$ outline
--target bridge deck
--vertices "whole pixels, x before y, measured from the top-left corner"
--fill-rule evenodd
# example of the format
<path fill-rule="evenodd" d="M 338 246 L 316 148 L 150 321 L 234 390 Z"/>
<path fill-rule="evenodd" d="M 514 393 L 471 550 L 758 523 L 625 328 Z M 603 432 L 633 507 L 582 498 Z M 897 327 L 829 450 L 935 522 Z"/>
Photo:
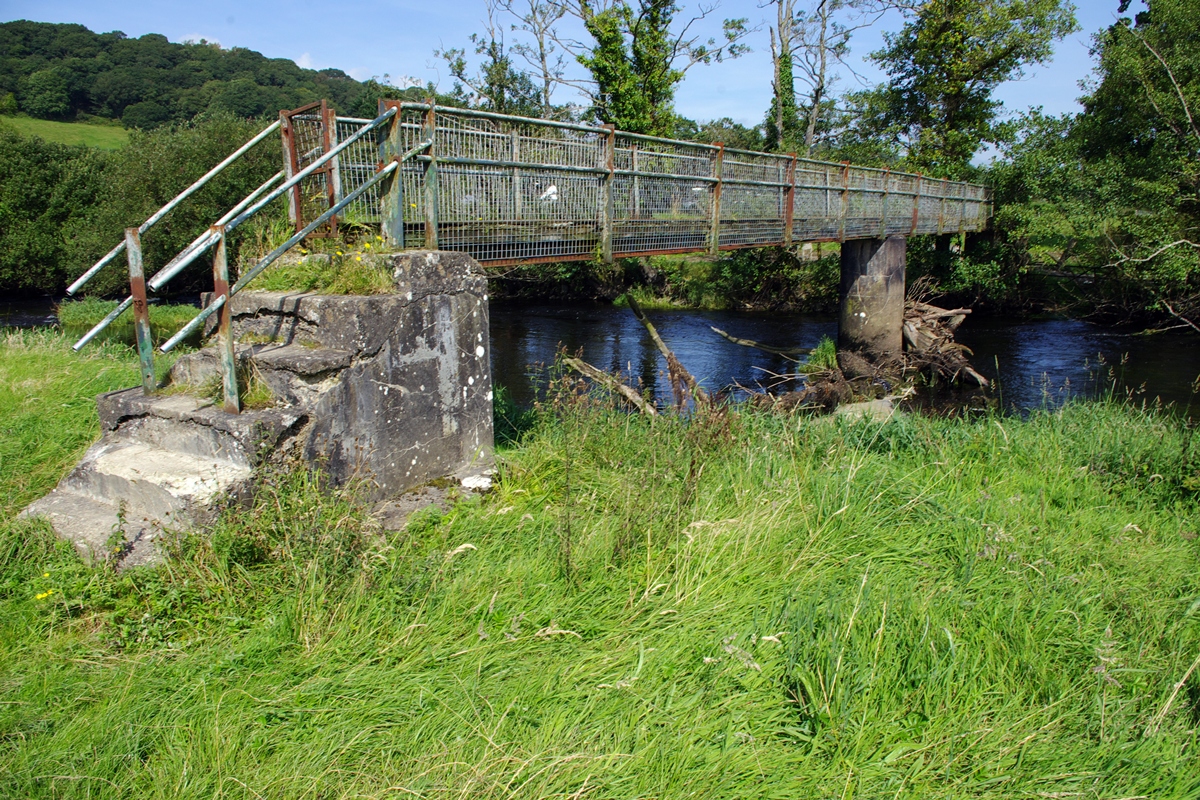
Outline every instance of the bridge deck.
<path fill-rule="evenodd" d="M 897 172 L 636 135 L 611 129 L 400 102 L 391 136 L 373 142 L 367 137 L 344 152 L 332 170 L 308 178 L 299 193 L 297 223 L 317 217 L 332 198 L 351 191 L 376 172 L 377 165 L 431 137 L 432 151 L 404 164 L 401 174 L 401 195 L 368 194 L 347 209 L 343 222 L 379 224 L 393 202 L 403 207 L 402 237 L 406 248 L 431 246 L 467 252 L 483 263 L 506 264 L 687 252 L 904 235 L 983 230 L 992 211 L 987 187 Z M 302 112 L 292 115 L 284 136 L 296 169 L 303 168 L 334 142 L 361 128 L 368 121 L 340 118 L 326 139 L 322 115 Z"/>

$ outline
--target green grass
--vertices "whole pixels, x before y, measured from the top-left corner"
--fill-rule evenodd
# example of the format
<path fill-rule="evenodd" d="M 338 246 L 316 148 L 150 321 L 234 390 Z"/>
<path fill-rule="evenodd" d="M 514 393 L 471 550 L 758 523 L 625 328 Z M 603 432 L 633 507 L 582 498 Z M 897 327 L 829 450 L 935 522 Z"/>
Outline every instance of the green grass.
<path fill-rule="evenodd" d="M 0 335 L 0 517 L 11 519 L 21 508 L 50 489 L 99 434 L 94 397 L 100 393 L 140 385 L 140 375 L 131 348 L 111 343 L 94 344 L 77 354 L 70 350 L 70 340 L 51 330 L 22 331 L 7 330 Z M 161 376 L 167 370 L 174 357 L 160 357 L 155 364 Z"/>
<path fill-rule="evenodd" d="M 803 373 L 827 371 L 838 368 L 837 359 L 836 342 L 830 337 L 824 335 L 809 355 L 807 360 L 799 366 L 799 372 Z"/>
<path fill-rule="evenodd" d="M 1200 513 L 1190 484 L 1200 472 L 1200 444 L 1180 421 L 1107 404 L 1074 405 L 1024 421 L 994 417 L 953 421 L 903 417 L 885 424 L 737 413 L 681 421 L 631 417 L 590 399 L 567 398 L 501 458 L 498 486 L 489 497 L 423 515 L 403 533 L 384 535 L 348 498 L 327 496 L 303 471 L 265 476 L 253 507 L 225 512 L 208 540 L 184 539 L 163 567 L 117 575 L 83 566 L 38 524 L 8 522 L 0 537 L 0 797 L 398 797 L 1195 798 L 1200 791 L 1200 674 L 1174 690 L 1200 652 Z M 113 352 L 81 363 L 55 399 L 85 404 Z M 72 356 L 9 339 L 0 358 L 50 373 Z M 44 436 L 83 439 L 92 423 L 80 409 Z M 27 437 L 5 417 L 4 438 Z M 28 486 L 53 483 L 52 469 Z M 46 458 L 66 469 L 65 451 Z"/>
<path fill-rule="evenodd" d="M 387 261 L 375 254 L 368 243 L 365 249 L 338 244 L 332 252 L 305 257 L 296 261 L 280 261 L 265 270 L 253 283 L 254 289 L 262 291 L 290 291 L 317 292 L 333 295 L 364 295 L 395 293 L 395 283 Z"/>
<path fill-rule="evenodd" d="M 84 145 L 101 149 L 117 149 L 127 144 L 129 140 L 129 133 L 125 128 L 113 125 L 105 125 L 76 122 L 70 123 L 39 119 L 23 116 L 0 116 L 0 125 L 9 125 L 23 135 L 30 137 L 37 136 L 47 141 L 70 145 Z"/>
<path fill-rule="evenodd" d="M 117 302 L 90 298 L 78 300 L 65 301 L 58 306 L 57 316 L 64 333 L 74 340 L 85 334 L 117 306 Z M 191 305 L 150 304 L 151 336 L 156 345 L 161 344 L 181 329 L 199 313 L 199 309 Z M 127 311 L 98 335 L 97 340 L 132 345 L 136 338 L 132 311 Z M 198 330 L 187 342 L 192 345 L 199 344 L 202 333 Z"/>

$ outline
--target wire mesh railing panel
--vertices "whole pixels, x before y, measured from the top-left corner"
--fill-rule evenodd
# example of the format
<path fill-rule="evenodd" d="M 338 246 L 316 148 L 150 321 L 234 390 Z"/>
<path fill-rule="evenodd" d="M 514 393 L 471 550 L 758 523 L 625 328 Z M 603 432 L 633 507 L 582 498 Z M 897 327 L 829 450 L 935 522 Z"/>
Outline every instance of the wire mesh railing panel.
<path fill-rule="evenodd" d="M 436 225 L 438 247 L 465 251 L 484 262 L 572 259 L 754 246 L 983 229 L 992 210 L 986 187 L 881 170 L 655 138 L 600 128 L 401 102 L 391 133 L 367 136 L 343 152 L 330 172 L 318 172 L 303 182 L 302 218 L 315 218 L 328 204 L 327 174 L 335 181 L 331 191 L 338 199 L 368 182 L 381 162 L 432 139 L 432 147 L 403 163 L 398 171 L 405 248 L 426 246 L 425 226 Z M 292 117 L 299 168 L 324 152 L 322 114 L 303 110 Z M 341 214 L 346 223 L 379 224 L 388 210 L 386 181 L 360 197 Z M 370 121 L 338 117 L 333 142 L 346 140 Z M 720 196 L 720 221 L 713 226 L 714 200 Z M 425 207 L 435 193 L 436 208 Z"/>
<path fill-rule="evenodd" d="M 612 246 L 614 254 L 633 255 L 641 253 L 692 251 L 705 249 L 708 245 L 712 199 L 711 184 L 689 180 L 639 176 L 616 176 L 611 183 L 613 218 Z"/>
<path fill-rule="evenodd" d="M 325 118 L 317 111 L 310 113 L 300 113 L 290 117 L 291 132 L 295 157 L 295 169 L 299 172 L 325 154 Z M 298 184 L 298 224 L 303 225 L 303 221 L 314 219 L 329 208 L 329 196 L 328 171 L 321 170 L 305 178 Z"/>
<path fill-rule="evenodd" d="M 337 161 L 339 180 L 336 193 L 339 198 L 349 194 L 368 181 L 375 174 L 379 160 L 379 147 L 375 137 L 369 135 L 357 141 L 339 155 Z M 346 222 L 358 224 L 378 224 L 381 220 L 381 202 L 384 190 L 377 184 L 348 206 L 341 214 Z M 344 141 L 367 125 L 369 121 L 338 117 L 336 122 L 337 142 Z"/>

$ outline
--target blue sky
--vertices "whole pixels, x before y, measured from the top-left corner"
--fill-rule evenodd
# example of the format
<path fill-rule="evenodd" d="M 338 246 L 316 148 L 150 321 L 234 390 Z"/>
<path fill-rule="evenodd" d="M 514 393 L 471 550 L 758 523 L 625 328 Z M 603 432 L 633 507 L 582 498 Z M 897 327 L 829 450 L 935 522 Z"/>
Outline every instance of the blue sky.
<path fill-rule="evenodd" d="M 259 51 L 268 56 L 290 58 L 309 68 L 339 67 L 359 79 L 384 75 L 439 83 L 448 90 L 452 81 L 432 53 L 436 47 L 466 47 L 469 34 L 483 30 L 484 0 L 406 0 L 318 2 L 307 0 L 244 2 L 225 0 L 147 2 L 100 0 L 6 0 L 0 13 L 2 20 L 29 19 L 39 21 L 80 23 L 99 33 L 118 29 L 133 37 L 151 32 L 164 34 L 172 41 L 203 38 Z M 692 68 L 677 94 L 677 111 L 691 119 L 705 120 L 728 116 L 746 125 L 761 122 L 770 100 L 770 63 L 766 24 L 770 9 L 760 8 L 758 0 L 723 0 L 704 33 L 718 34 L 721 17 L 746 17 L 763 28 L 749 39 L 753 52 L 735 61 Z M 1089 75 L 1093 66 L 1088 52 L 1092 34 L 1113 22 L 1119 0 L 1076 0 L 1081 31 L 1058 43 L 1052 64 L 1031 70 L 1024 80 L 1003 85 L 996 95 L 1013 112 L 1038 104 L 1051 114 L 1078 110 L 1079 82 Z M 882 44 L 881 31 L 898 27 L 898 17 L 891 17 L 852 40 L 851 61 L 867 80 L 880 80 L 880 74 L 863 58 Z M 556 102 L 571 100 L 569 92 L 560 89 Z M 840 83 L 843 88 L 855 85 L 849 76 Z M 685 8 L 697 6 L 693 0 L 681 0 Z"/>

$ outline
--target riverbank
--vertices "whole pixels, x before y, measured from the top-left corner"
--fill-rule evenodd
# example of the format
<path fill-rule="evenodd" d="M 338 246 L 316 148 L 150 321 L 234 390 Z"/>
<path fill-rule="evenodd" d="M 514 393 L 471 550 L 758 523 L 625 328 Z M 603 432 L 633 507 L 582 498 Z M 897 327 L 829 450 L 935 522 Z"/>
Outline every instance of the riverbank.
<path fill-rule="evenodd" d="M 1181 681 L 1200 652 L 1200 510 L 1200 441 L 1178 420 L 1110 404 L 1078 404 L 1021 419 L 930 420 L 907 415 L 882 425 L 733 411 L 688 423 L 615 414 L 601 402 L 563 396 L 502 457 L 493 493 L 421 515 L 402 533 L 388 534 L 348 497 L 327 497 L 302 472 L 265 477 L 253 508 L 229 510 L 208 539 L 183 539 L 163 567 L 116 575 L 83 565 L 41 525 L 11 521 L 26 496 L 49 488 L 96 431 L 89 398 L 108 383 L 137 383 L 131 353 L 109 345 L 62 378 L 53 333 L 10 335 L 0 347 L 5 389 L 0 453 L 33 438 L 58 443 L 35 457 L 43 471 L 26 479 L 6 470 L 0 551 L 0 795 L 17 797 L 432 796 L 450 792 L 484 797 L 1051 796 L 1192 797 L 1200 788 L 1198 674 Z M 29 432 L 37 409 L 55 415 L 36 437 Z"/>

